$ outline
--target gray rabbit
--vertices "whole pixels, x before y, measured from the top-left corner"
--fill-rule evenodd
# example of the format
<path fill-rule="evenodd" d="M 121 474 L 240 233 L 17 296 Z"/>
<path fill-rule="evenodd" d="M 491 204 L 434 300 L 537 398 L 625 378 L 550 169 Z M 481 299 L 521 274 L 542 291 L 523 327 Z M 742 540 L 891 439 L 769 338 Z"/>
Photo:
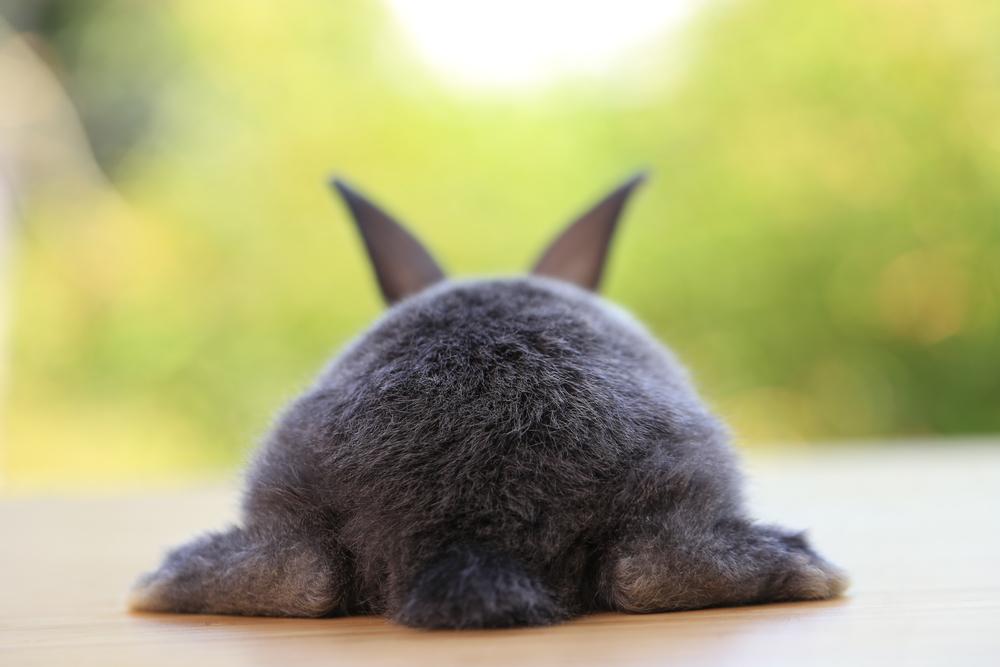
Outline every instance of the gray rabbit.
<path fill-rule="evenodd" d="M 135 610 L 302 617 L 381 613 L 402 624 L 424 628 L 476 628 L 550 624 L 591 611 L 651 612 L 833 597 L 846 588 L 845 574 L 818 555 L 800 533 L 754 522 L 743 510 L 740 473 L 724 428 L 700 400 L 681 365 L 626 312 L 595 295 L 615 227 L 628 198 L 643 177 L 628 180 L 570 225 L 542 256 L 529 277 L 450 281 L 419 242 L 388 214 L 339 180 L 333 182 L 348 205 L 369 253 L 389 311 L 335 359 L 307 392 L 288 407 L 262 446 L 248 475 L 240 525 L 202 536 L 168 553 L 159 569 L 139 579 L 130 603 Z"/>

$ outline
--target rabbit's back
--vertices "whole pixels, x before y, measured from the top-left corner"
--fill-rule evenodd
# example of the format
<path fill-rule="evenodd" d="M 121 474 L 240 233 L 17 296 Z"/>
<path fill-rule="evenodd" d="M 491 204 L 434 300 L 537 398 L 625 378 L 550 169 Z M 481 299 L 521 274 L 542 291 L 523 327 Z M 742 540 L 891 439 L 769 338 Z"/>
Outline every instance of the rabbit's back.
<path fill-rule="evenodd" d="M 280 471 L 283 461 L 308 462 L 304 473 L 325 506 L 342 521 L 341 534 L 365 562 L 380 559 L 407 540 L 449 542 L 460 536 L 544 563 L 605 529 L 605 515 L 623 476 L 656 445 L 667 445 L 701 415 L 701 406 L 673 360 L 632 321 L 582 290 L 546 279 L 524 278 L 446 284 L 398 305 L 343 353 L 281 423 L 269 449 L 308 449 L 309 455 L 272 453 L 261 461 Z"/>
<path fill-rule="evenodd" d="M 343 355 L 319 386 L 343 399 L 340 411 L 330 416 L 339 436 L 331 444 L 331 457 L 346 474 L 363 470 L 372 477 L 396 471 L 409 477 L 427 474 L 428 480 L 444 477 L 455 490 L 470 484 L 480 491 L 496 490 L 524 465 L 524 474 L 558 480 L 569 493 L 578 482 L 592 491 L 596 476 L 605 477 L 640 441 L 637 431 L 664 427 L 662 411 L 648 409 L 669 390 L 664 379 L 674 371 L 636 328 L 609 315 L 597 298 L 574 289 L 533 278 L 462 283 L 417 298 L 393 311 Z M 494 475 L 496 484 L 484 489 L 475 481 Z"/>

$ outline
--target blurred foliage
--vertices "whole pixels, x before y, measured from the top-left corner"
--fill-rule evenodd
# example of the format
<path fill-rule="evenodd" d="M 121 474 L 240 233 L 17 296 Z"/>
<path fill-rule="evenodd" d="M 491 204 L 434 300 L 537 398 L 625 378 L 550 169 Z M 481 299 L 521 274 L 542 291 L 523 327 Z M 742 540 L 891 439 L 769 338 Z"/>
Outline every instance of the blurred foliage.
<path fill-rule="evenodd" d="M 570 215 L 633 168 L 649 165 L 655 176 L 634 203 L 616 246 L 605 293 L 634 311 L 691 366 L 703 391 L 744 441 L 761 442 L 1000 431 L 1000 4 L 994 0 L 842 1 L 750 0 L 709 4 L 686 30 L 606 76 L 568 78 L 542 90 L 473 91 L 451 87 L 423 68 L 380 3 L 233 3 L 179 0 L 169 3 L 101 2 L 64 14 L 47 35 L 103 165 L 128 207 L 104 205 L 101 194 L 69 202 L 58 188 L 38 187 L 24 203 L 16 241 L 12 367 L 4 436 L 8 481 L 142 477 L 231 465 L 243 457 L 277 408 L 306 384 L 327 357 L 380 313 L 381 305 L 355 233 L 322 184 L 331 169 L 341 170 L 403 217 L 455 275 L 509 273 L 524 267 Z"/>

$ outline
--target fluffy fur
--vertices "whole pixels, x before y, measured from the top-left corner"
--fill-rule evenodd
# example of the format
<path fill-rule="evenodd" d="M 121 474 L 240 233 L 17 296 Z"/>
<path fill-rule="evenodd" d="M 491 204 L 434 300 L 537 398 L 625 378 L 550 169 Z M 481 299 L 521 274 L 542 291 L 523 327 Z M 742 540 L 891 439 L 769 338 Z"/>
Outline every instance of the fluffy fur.
<path fill-rule="evenodd" d="M 407 625 L 430 628 L 496 627 L 547 624 L 595 610 L 644 612 L 831 597 L 844 590 L 845 576 L 811 549 L 802 534 L 756 523 L 743 512 L 740 475 L 724 429 L 698 398 L 681 366 L 627 314 L 593 294 L 555 279 L 529 278 L 440 283 L 395 305 L 332 363 L 313 386 L 286 410 L 260 451 L 249 474 L 240 526 L 199 538 L 169 553 L 159 569 L 140 578 L 131 606 L 141 610 L 288 616 L 382 614 Z"/>

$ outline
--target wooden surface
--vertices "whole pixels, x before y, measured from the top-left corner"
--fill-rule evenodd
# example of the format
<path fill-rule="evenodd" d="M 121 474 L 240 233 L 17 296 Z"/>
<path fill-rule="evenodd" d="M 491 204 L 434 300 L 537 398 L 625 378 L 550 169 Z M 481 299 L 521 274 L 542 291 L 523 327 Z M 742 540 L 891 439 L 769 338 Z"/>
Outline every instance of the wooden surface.
<path fill-rule="evenodd" d="M 155 564 L 162 548 L 233 517 L 236 494 L 228 489 L 193 489 L 119 497 L 7 499 L 0 504 L 0 665 L 104 665 L 276 665 L 289 667 L 355 665 L 783 665 L 1000 665 L 1000 443 L 947 443 L 818 450 L 754 457 L 748 462 L 752 503 L 760 517 L 795 527 L 809 527 L 820 550 L 850 571 L 854 582 L 846 598 L 831 601 L 639 616 L 601 614 L 552 628 L 480 632 L 425 632 L 396 627 L 376 618 L 307 620 L 127 614 L 123 609 L 124 592 L 135 575 Z"/>

